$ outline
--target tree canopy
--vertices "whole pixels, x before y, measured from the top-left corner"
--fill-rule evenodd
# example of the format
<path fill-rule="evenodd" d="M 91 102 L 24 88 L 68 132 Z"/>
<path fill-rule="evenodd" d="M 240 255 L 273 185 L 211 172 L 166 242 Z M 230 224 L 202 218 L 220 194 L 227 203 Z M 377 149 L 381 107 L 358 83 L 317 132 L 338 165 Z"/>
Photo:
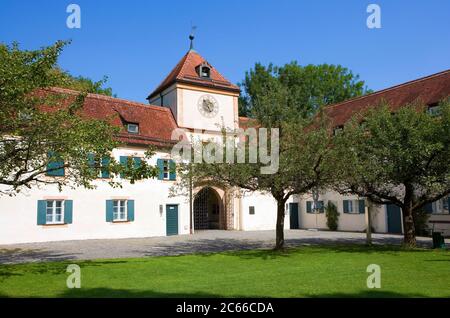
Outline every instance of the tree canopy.
<path fill-rule="evenodd" d="M 394 204 L 401 208 L 403 215 L 405 244 L 415 246 L 414 214 L 426 205 L 450 194 L 450 99 L 446 98 L 439 105 L 439 115 L 431 114 L 426 106 L 417 102 L 400 108 L 394 112 L 388 104 L 374 105 L 366 114 L 357 114 L 337 137 L 334 149 L 336 159 L 336 170 L 339 174 L 336 180 L 335 188 L 342 193 L 351 193 L 366 197 L 378 204 Z"/>
<path fill-rule="evenodd" d="M 76 83 L 81 90 L 77 95 L 42 93 L 50 87 L 67 87 L 69 81 L 77 82 L 59 71 L 55 71 L 58 57 L 67 42 L 58 41 L 53 45 L 37 50 L 21 50 L 16 43 L 10 46 L 4 44 L 0 46 L 0 192 L 12 195 L 26 188 L 42 184 L 57 184 L 61 190 L 64 185 L 92 187 L 92 181 L 99 177 L 100 173 L 107 174 L 110 185 L 119 185 L 112 175 L 120 173 L 130 178 L 132 182 L 137 179 L 156 176 L 157 168 L 147 165 L 143 159 L 139 166 L 131 164 L 121 165 L 111 156 L 111 152 L 118 144 L 114 137 L 119 128 L 111 125 L 106 119 L 102 120 L 88 118 L 81 116 L 85 96 L 91 87 L 88 80 Z M 153 152 L 149 148 L 148 157 Z M 44 112 L 43 105 L 47 108 Z"/>
<path fill-rule="evenodd" d="M 242 90 L 239 102 L 239 110 L 240 116 L 246 116 L 260 119 L 264 113 L 266 117 L 273 118 L 275 112 L 281 117 L 292 116 L 304 118 L 314 116 L 322 106 L 340 102 L 355 97 L 363 95 L 370 92 L 365 85 L 364 81 L 360 80 L 358 75 L 354 75 L 352 71 L 340 65 L 325 64 L 300 66 L 297 62 L 292 62 L 280 67 L 270 64 L 266 66 L 259 63 L 255 64 L 254 68 L 246 72 L 244 80 L 239 84 Z M 276 91 L 284 96 L 282 104 L 266 109 L 257 106 L 258 100 L 267 91 Z"/>

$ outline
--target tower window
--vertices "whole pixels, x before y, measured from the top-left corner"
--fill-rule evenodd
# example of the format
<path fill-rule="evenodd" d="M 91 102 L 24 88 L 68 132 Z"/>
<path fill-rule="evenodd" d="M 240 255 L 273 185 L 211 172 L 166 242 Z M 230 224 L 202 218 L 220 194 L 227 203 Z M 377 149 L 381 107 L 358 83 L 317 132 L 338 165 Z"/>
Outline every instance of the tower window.
<path fill-rule="evenodd" d="M 200 65 L 199 70 L 198 68 L 200 77 L 205 78 L 210 78 L 210 67 L 206 65 Z"/>

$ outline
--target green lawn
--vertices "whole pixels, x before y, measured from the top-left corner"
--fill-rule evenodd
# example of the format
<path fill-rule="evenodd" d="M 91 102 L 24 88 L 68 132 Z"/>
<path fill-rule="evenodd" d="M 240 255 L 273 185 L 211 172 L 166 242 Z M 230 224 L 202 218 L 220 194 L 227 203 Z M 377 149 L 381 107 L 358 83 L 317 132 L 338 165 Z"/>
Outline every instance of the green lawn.
<path fill-rule="evenodd" d="M 385 246 L 368 248 L 364 246 L 348 245 L 344 246 L 311 246 L 292 249 L 282 253 L 264 250 L 260 250 L 177 256 L 71 262 L 79 264 L 82 270 L 82 289 L 67 289 L 66 284 L 68 262 L 35 263 L 12 265 L 0 265 L 0 296 L 9 297 L 187 297 L 381 297 L 450 297 L 450 251 L 421 249 L 404 250 L 399 247 Z M 373 263 L 381 266 L 381 289 L 375 290 L 366 288 L 367 266 Z"/>

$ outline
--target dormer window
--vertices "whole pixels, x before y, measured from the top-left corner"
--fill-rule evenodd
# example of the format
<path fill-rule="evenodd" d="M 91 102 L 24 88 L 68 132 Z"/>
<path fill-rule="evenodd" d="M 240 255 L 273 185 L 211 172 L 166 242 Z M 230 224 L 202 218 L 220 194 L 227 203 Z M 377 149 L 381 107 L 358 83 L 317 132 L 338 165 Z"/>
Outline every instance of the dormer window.
<path fill-rule="evenodd" d="M 440 105 L 436 104 L 433 104 L 428 106 L 428 111 L 427 109 L 428 114 L 432 116 L 432 117 L 436 117 L 441 115 L 441 112 Z"/>
<path fill-rule="evenodd" d="M 127 126 L 127 130 L 129 133 L 138 134 L 139 132 L 139 125 L 134 123 L 128 123 Z"/>
<path fill-rule="evenodd" d="M 210 77 L 210 67 L 206 64 L 205 63 L 198 66 L 198 73 L 201 78 L 205 78 L 209 79 Z"/>
<path fill-rule="evenodd" d="M 344 129 L 345 128 L 341 125 L 342 126 L 338 126 L 333 129 L 333 135 L 336 136 L 341 133 Z"/>

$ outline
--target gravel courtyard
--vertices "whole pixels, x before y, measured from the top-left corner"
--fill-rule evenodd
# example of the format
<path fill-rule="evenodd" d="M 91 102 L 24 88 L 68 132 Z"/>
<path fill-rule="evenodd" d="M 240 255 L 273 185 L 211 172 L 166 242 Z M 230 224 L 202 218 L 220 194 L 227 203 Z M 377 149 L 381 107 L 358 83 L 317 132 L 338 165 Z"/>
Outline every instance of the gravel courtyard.
<path fill-rule="evenodd" d="M 231 231 L 210 230 L 197 232 L 193 235 L 185 235 L 162 237 L 119 239 L 85 240 L 6 245 L 0 245 L 0 264 L 5 264 L 44 261 L 69 260 L 81 260 L 109 258 L 124 258 L 154 256 L 177 255 L 193 253 L 203 253 L 247 249 L 270 248 L 274 245 L 275 231 Z M 335 244 L 356 243 L 363 244 L 365 240 L 365 233 L 359 233 L 299 230 L 285 230 L 286 246 L 293 246 L 319 244 Z M 383 234 L 373 234 L 373 240 L 375 244 L 401 244 L 403 236 Z M 431 247 L 432 242 L 430 238 L 417 238 L 418 244 L 425 247 Z"/>

